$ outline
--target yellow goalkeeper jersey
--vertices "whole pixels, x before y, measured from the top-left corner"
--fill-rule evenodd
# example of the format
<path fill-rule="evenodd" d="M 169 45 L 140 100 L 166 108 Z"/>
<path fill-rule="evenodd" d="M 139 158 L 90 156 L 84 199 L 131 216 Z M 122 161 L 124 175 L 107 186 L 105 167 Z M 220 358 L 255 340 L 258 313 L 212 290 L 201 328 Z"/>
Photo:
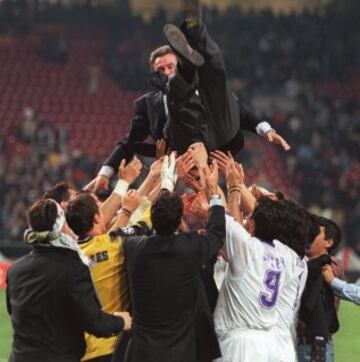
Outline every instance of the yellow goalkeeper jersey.
<path fill-rule="evenodd" d="M 90 269 L 93 282 L 104 312 L 111 314 L 117 311 L 127 311 L 129 307 L 129 299 L 125 268 L 123 249 L 123 238 L 119 236 L 110 238 L 109 234 L 102 234 L 79 241 L 79 245 L 81 249 L 92 261 Z M 110 354 L 114 352 L 117 336 L 106 338 L 98 338 L 92 335 L 85 333 L 86 347 L 86 352 L 82 360 L 83 361 Z"/>

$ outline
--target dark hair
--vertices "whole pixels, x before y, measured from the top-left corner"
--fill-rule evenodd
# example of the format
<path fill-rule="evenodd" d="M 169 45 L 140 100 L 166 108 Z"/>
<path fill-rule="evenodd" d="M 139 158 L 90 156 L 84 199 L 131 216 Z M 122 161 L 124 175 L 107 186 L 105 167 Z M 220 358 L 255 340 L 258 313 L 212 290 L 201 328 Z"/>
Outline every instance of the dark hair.
<path fill-rule="evenodd" d="M 311 222 L 312 227 L 310 230 L 308 240 L 308 245 L 307 249 L 309 250 L 312 244 L 315 240 L 318 235 L 319 235 L 320 231 L 320 226 L 319 217 L 316 215 L 310 212 L 308 212 Z"/>
<path fill-rule="evenodd" d="M 70 199 L 70 194 L 69 190 L 72 189 L 76 190 L 73 186 L 66 182 L 60 182 L 55 185 L 45 192 L 43 196 L 44 199 L 52 199 L 56 201 L 60 204 L 63 200 L 64 201 L 68 202 Z"/>
<path fill-rule="evenodd" d="M 319 232 L 319 225 L 316 218 L 303 207 L 294 202 L 290 200 L 285 199 L 280 201 L 288 211 L 288 217 L 282 221 L 286 230 L 287 240 L 285 244 L 295 251 L 296 251 L 299 256 L 304 257 L 309 248 L 318 234 Z"/>
<path fill-rule="evenodd" d="M 261 197 L 252 215 L 255 225 L 255 229 L 254 236 L 260 239 L 271 241 L 275 239 L 280 241 L 296 252 L 300 257 L 304 257 L 308 245 L 313 235 L 313 225 L 312 220 L 308 212 L 303 208 L 290 200 L 272 200 L 267 197 Z"/>
<path fill-rule="evenodd" d="M 275 193 L 277 200 L 285 200 L 286 198 L 284 194 L 280 191 L 275 191 Z"/>
<path fill-rule="evenodd" d="M 327 249 L 329 254 L 333 254 L 340 244 L 342 236 L 340 228 L 335 222 L 327 218 L 323 217 L 318 217 L 319 223 L 319 225 L 324 227 L 325 240 L 329 240 L 331 239 L 333 240 L 333 244 Z"/>
<path fill-rule="evenodd" d="M 157 48 L 153 51 L 151 53 L 149 59 L 149 65 L 152 70 L 156 59 L 160 57 L 164 56 L 168 54 L 175 54 L 171 47 L 168 45 L 164 45 L 162 46 Z"/>
<path fill-rule="evenodd" d="M 166 190 L 162 190 L 159 196 L 151 208 L 151 220 L 154 230 L 160 235 L 171 235 L 176 231 L 180 224 L 183 213 L 183 203 L 179 195 L 173 192 L 170 192 Z"/>
<path fill-rule="evenodd" d="M 47 200 L 40 200 L 33 204 L 27 212 L 27 218 L 29 226 L 35 231 L 41 232 L 42 231 L 51 231 L 56 220 L 57 216 L 57 207 L 54 201 L 46 199 Z"/>
<path fill-rule="evenodd" d="M 69 203 L 65 213 L 66 220 L 69 226 L 74 232 L 77 236 L 82 237 L 86 235 L 93 227 L 94 216 L 99 213 L 99 210 L 95 200 L 90 193 L 81 193 Z"/>

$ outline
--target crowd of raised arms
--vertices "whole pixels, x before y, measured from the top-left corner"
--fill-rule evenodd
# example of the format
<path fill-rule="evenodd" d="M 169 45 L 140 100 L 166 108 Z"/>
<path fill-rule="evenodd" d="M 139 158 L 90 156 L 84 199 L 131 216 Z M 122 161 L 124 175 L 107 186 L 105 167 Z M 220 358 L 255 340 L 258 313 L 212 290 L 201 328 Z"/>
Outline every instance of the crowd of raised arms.
<path fill-rule="evenodd" d="M 203 143 L 195 143 L 182 155 L 177 157 L 174 151 L 166 156 L 162 141 L 157 142 L 157 159 L 153 162 L 145 179 L 137 189 L 131 188 L 142 171 L 142 162 L 135 156 L 127 165 L 123 159 L 118 170 L 116 186 L 105 200 L 100 201 L 93 189 L 96 179 L 79 191 L 65 182 L 54 186 L 27 211 L 29 227 L 25 234 L 25 242 L 33 247 L 33 258 L 53 250 L 72 253 L 78 264 L 77 269 L 51 259 L 51 268 L 43 271 L 53 282 L 51 297 L 45 301 L 21 294 L 26 288 L 20 273 L 27 274 L 29 265 L 20 268 L 20 262 L 15 263 L 8 275 L 8 308 L 14 327 L 13 361 L 23 360 L 19 356 L 39 358 L 39 351 L 44 350 L 52 361 L 62 360 L 64 355 L 73 355 L 75 362 L 85 353 L 84 360 L 144 361 L 169 361 L 176 347 L 188 332 L 179 327 L 183 323 L 186 329 L 200 322 L 185 314 L 201 315 L 206 309 L 208 322 L 193 330 L 196 346 L 196 352 L 179 349 L 178 361 L 186 361 L 184 353 L 204 354 L 204 360 L 193 356 L 189 361 L 211 360 L 222 355 L 220 361 L 230 361 L 234 353 L 240 361 L 260 360 L 279 361 L 295 361 L 298 355 L 322 356 L 332 345 L 331 336 L 339 327 L 336 316 L 338 302 L 336 295 L 359 303 L 359 290 L 333 276 L 340 276 L 338 265 L 330 256 L 339 244 L 341 236 L 339 228 L 330 220 L 311 214 L 280 192 L 274 192 L 246 183 L 245 170 L 231 155 L 217 150 L 208 155 Z M 46 313 L 64 313 L 65 321 L 37 329 L 32 318 L 22 318 L 28 313 L 15 302 L 29 303 L 33 309 L 30 314 L 49 318 Z M 204 298 L 201 309 L 187 294 L 193 292 L 189 285 L 199 276 Z M 212 329 L 213 317 L 217 340 L 202 340 Z M 61 286 L 58 274 L 67 274 L 66 286 Z M 223 190 L 219 187 L 219 178 L 225 178 L 227 187 Z M 174 324 L 180 329 L 179 341 L 170 341 L 176 336 Z M 63 324 L 70 324 L 71 335 L 60 335 L 69 332 Z M 62 271 L 52 275 L 53 264 Z M 115 334 L 125 329 L 119 342 Z M 145 239 L 146 243 L 137 252 L 133 252 Z M 186 274 L 185 283 L 178 271 Z M 41 284 L 40 274 L 34 288 Z M 242 345 L 236 345 L 238 338 L 243 339 Z M 43 338 L 39 348 L 38 335 Z M 39 260 L 38 269 L 44 261 Z M 36 277 L 27 275 L 28 280 Z"/>

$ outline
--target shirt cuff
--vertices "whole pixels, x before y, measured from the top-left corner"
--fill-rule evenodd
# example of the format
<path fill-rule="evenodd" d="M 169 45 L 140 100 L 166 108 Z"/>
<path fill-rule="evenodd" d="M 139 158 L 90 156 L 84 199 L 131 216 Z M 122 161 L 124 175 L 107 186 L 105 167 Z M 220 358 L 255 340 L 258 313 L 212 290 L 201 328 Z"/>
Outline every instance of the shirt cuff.
<path fill-rule="evenodd" d="M 265 136 L 267 132 L 269 132 L 272 128 L 270 124 L 268 122 L 264 121 L 262 122 L 261 122 L 256 126 L 256 130 L 257 134 L 261 136 Z"/>
<path fill-rule="evenodd" d="M 346 282 L 335 277 L 334 277 L 330 284 L 331 288 L 338 292 L 341 292 L 343 288 L 346 283 Z"/>
<path fill-rule="evenodd" d="M 210 200 L 210 207 L 215 206 L 223 206 L 223 204 L 221 198 L 217 196 L 212 196 Z"/>
<path fill-rule="evenodd" d="M 100 170 L 99 173 L 99 175 L 105 176 L 109 178 L 110 179 L 114 174 L 115 173 L 113 168 L 111 166 L 103 165 Z"/>

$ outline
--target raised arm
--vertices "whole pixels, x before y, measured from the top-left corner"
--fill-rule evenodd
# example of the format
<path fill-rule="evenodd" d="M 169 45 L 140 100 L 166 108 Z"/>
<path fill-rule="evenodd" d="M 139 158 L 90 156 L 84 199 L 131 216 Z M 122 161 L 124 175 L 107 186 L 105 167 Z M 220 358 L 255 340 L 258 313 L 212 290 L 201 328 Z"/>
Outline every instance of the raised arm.
<path fill-rule="evenodd" d="M 135 190 L 129 190 L 124 197 L 123 204 L 122 208 L 121 208 L 116 217 L 115 220 L 110 229 L 110 231 L 113 231 L 119 228 L 127 226 L 131 217 L 134 212 L 139 206 L 141 202 L 141 197 L 137 191 Z"/>
<path fill-rule="evenodd" d="M 341 299 L 346 300 L 352 302 L 356 304 L 360 304 L 360 285 L 348 283 L 338 278 L 336 278 L 332 270 L 331 266 L 327 264 L 322 267 L 322 274 L 324 279 L 330 286 L 333 290 L 336 295 Z"/>
<path fill-rule="evenodd" d="M 289 151 L 291 148 L 289 144 L 287 143 L 285 139 L 278 134 L 276 132 L 267 121 L 262 120 L 258 118 L 241 104 L 239 104 L 240 108 L 240 112 L 241 128 L 250 132 L 259 134 L 261 136 L 266 138 L 269 142 L 277 144 L 283 147 L 284 151 Z"/>
<path fill-rule="evenodd" d="M 145 196 L 148 197 L 151 192 L 156 186 L 158 183 L 160 179 L 160 174 L 163 161 L 163 158 L 159 158 L 161 159 L 156 160 L 151 166 L 148 174 L 145 179 L 141 185 L 138 189 L 138 191 L 141 196 Z"/>
<path fill-rule="evenodd" d="M 217 163 L 214 159 L 210 169 L 206 166 L 203 170 L 205 177 L 205 184 L 209 194 L 209 204 L 210 204 L 208 220 L 205 229 L 205 233 L 204 237 L 206 241 L 201 243 L 202 249 L 202 263 L 206 263 L 217 255 L 225 239 L 225 209 L 220 197 L 217 193 L 218 179 L 218 168 Z"/>
<path fill-rule="evenodd" d="M 150 133 L 149 122 L 146 110 L 146 97 L 143 97 L 135 101 L 135 113 L 130 130 L 127 136 L 119 141 L 109 157 L 105 161 L 97 177 L 94 188 L 94 192 L 100 188 L 108 188 L 110 179 L 115 173 L 119 166 L 122 159 L 129 161 L 133 156 L 135 151 L 134 146 L 135 144 L 143 141 Z"/>
<path fill-rule="evenodd" d="M 100 209 L 104 225 L 107 227 L 110 222 L 115 214 L 121 206 L 122 200 L 128 190 L 129 186 L 135 181 L 140 174 L 142 167 L 141 161 L 135 156 L 133 160 L 125 167 L 125 160 L 122 160 L 118 172 L 119 179 L 112 193 L 105 202 L 101 205 Z"/>
<path fill-rule="evenodd" d="M 228 163 L 226 170 L 226 175 L 228 194 L 228 206 L 227 204 L 228 209 L 235 219 L 241 223 L 243 222 L 242 214 L 239 207 L 241 202 L 241 186 L 244 181 L 244 173 L 241 165 L 235 162 L 233 158 L 231 158 Z"/>

